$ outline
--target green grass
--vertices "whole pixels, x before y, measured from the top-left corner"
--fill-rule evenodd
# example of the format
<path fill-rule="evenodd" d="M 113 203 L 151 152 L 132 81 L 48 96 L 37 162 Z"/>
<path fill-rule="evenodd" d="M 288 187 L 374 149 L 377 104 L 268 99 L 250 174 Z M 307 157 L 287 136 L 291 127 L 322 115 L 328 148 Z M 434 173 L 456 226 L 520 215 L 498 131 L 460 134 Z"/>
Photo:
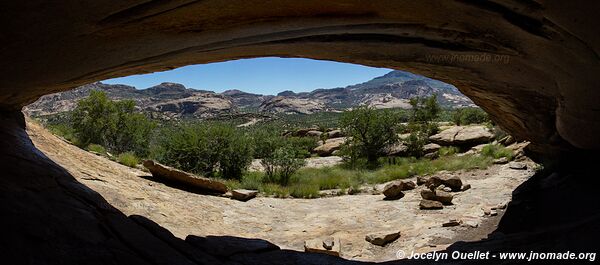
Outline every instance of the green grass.
<path fill-rule="evenodd" d="M 482 148 L 481 153 L 482 155 L 496 159 L 503 157 L 507 158 L 508 160 L 512 160 L 514 155 L 513 151 L 503 146 L 496 144 L 488 144 Z"/>
<path fill-rule="evenodd" d="M 139 160 L 134 154 L 130 152 L 120 154 L 117 158 L 117 161 L 121 164 L 131 167 L 135 167 L 139 164 Z"/>
<path fill-rule="evenodd" d="M 106 155 L 106 150 L 103 146 L 96 144 L 90 144 L 89 146 L 88 144 L 87 150 L 89 151 L 98 153 L 102 155 Z"/>
<path fill-rule="evenodd" d="M 387 164 L 375 170 L 351 169 L 347 168 L 342 165 L 338 166 L 321 168 L 302 168 L 293 175 L 288 186 L 283 186 L 272 183 L 265 183 L 264 174 L 260 172 L 247 172 L 240 181 L 234 180 L 225 180 L 225 184 L 231 189 L 239 188 L 257 190 L 265 195 L 283 198 L 289 197 L 300 198 L 318 198 L 320 190 L 340 189 L 339 195 L 345 194 L 347 189 L 351 187 L 356 190 L 362 185 L 369 184 L 378 184 L 398 179 L 402 179 L 418 175 L 426 175 L 445 170 L 449 171 L 466 170 L 481 168 L 486 168 L 492 164 L 493 158 L 487 156 L 471 155 L 458 156 L 448 155 L 435 160 L 426 159 L 404 158 L 397 158 L 394 164 Z"/>
<path fill-rule="evenodd" d="M 451 147 L 441 147 L 438 152 L 439 156 L 447 156 L 456 154 L 460 152 L 460 150 L 459 148 L 454 146 L 449 146 Z"/>

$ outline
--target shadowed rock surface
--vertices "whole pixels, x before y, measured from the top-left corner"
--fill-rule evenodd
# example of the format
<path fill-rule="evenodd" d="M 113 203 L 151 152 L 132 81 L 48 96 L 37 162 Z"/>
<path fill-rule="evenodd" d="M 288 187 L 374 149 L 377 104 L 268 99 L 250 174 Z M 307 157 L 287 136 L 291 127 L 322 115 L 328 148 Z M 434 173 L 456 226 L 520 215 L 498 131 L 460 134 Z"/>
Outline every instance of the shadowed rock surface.
<path fill-rule="evenodd" d="M 0 223 L 6 232 L 0 240 L 5 260 L 13 264 L 185 264 L 198 263 L 165 240 L 160 239 L 113 207 L 95 192 L 74 180 L 70 174 L 37 151 L 25 134 L 21 108 L 43 95 L 114 77 L 171 69 L 179 66 L 261 56 L 303 57 L 347 62 L 406 70 L 451 83 L 489 113 L 493 120 L 518 140 L 531 140 L 531 148 L 540 158 L 561 157 L 554 172 L 542 172 L 515 191 L 515 199 L 508 207 L 497 232 L 487 240 L 453 244 L 448 250 L 531 251 L 597 251 L 595 242 L 600 234 L 596 173 L 590 166 L 598 163 L 592 151 L 600 149 L 600 116 L 597 104 L 600 97 L 599 28 L 599 1 L 567 1 L 544 0 L 536 1 L 408 1 L 282 1 L 277 3 L 260 1 L 104 1 L 64 1 L 50 5 L 45 1 L 9 1 L 0 3 L 0 28 L 4 46 L 0 53 L 0 150 L 3 172 L 0 182 Z M 315 264 L 354 263 L 335 257 L 281 250 L 256 253 L 242 253 L 231 256 L 226 262 L 245 264 Z"/>

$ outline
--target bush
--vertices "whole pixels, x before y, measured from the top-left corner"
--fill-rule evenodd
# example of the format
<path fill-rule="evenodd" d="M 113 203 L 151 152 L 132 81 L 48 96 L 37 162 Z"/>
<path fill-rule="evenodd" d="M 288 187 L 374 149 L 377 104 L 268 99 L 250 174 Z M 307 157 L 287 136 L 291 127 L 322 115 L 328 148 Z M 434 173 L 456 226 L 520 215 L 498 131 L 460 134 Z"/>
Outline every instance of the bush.
<path fill-rule="evenodd" d="M 496 159 L 503 157 L 504 157 L 509 160 L 512 160 L 513 156 L 514 156 L 513 151 L 503 146 L 496 144 L 488 144 L 482 148 L 481 153 L 482 155 Z"/>
<path fill-rule="evenodd" d="M 276 183 L 285 186 L 289 183 L 289 180 L 293 173 L 303 166 L 305 163 L 304 159 L 299 159 L 296 151 L 293 147 L 289 146 L 286 146 L 276 149 L 270 157 L 263 158 L 261 162 L 265 169 L 265 173 L 267 182 Z"/>
<path fill-rule="evenodd" d="M 420 157 L 424 155 L 424 151 L 423 149 L 428 140 L 427 133 L 421 130 L 416 130 L 412 132 L 411 132 L 408 138 L 404 140 L 404 141 L 408 148 L 408 155 L 416 157 Z"/>
<path fill-rule="evenodd" d="M 289 187 L 290 195 L 295 198 L 316 198 L 320 197 L 319 191 L 319 187 L 317 185 L 313 184 L 299 184 L 297 185 L 293 185 Z"/>
<path fill-rule="evenodd" d="M 441 147 L 438 151 L 439 156 L 447 156 L 455 154 L 460 152 L 460 149 L 457 147 L 451 146 L 449 147 Z"/>
<path fill-rule="evenodd" d="M 312 150 L 318 146 L 317 143 L 317 138 L 313 137 L 288 137 L 288 138 L 283 141 L 285 141 L 295 149 L 298 157 L 302 157 L 305 158 L 310 157 L 311 153 Z"/>
<path fill-rule="evenodd" d="M 141 156 L 147 155 L 148 147 L 148 140 L 155 124 L 147 119 L 144 115 L 135 112 L 135 103 L 131 100 L 125 100 L 116 102 L 109 100 L 105 93 L 101 91 L 91 91 L 90 96 L 79 101 L 70 118 L 72 125 L 74 135 L 82 146 L 86 146 L 90 144 L 98 144 L 104 146 L 112 152 L 119 153 L 132 151 Z"/>
<path fill-rule="evenodd" d="M 96 144 L 90 144 L 87 146 L 87 150 L 93 152 L 103 155 L 106 155 L 106 150 L 103 146 Z"/>
<path fill-rule="evenodd" d="M 384 155 L 384 149 L 398 141 L 398 130 L 399 116 L 395 113 L 388 110 L 377 110 L 371 107 L 365 106 L 361 106 L 351 111 L 347 111 L 343 114 L 340 122 L 345 135 L 349 136 L 351 140 L 347 141 L 345 145 L 345 153 L 351 156 L 351 160 L 355 161 L 359 158 L 366 158 L 369 167 L 376 167 L 378 164 L 378 158 Z"/>
<path fill-rule="evenodd" d="M 485 123 L 490 121 L 488 114 L 480 108 L 464 108 L 456 110 L 453 116 L 453 120 L 456 125 L 461 125 L 478 124 Z"/>
<path fill-rule="evenodd" d="M 289 196 L 290 192 L 288 188 L 280 186 L 280 185 L 272 183 L 267 183 L 260 186 L 259 192 L 263 193 L 267 195 L 271 195 L 280 198 L 285 198 Z"/>
<path fill-rule="evenodd" d="M 266 126 L 255 129 L 250 132 L 254 147 L 254 158 L 261 158 L 270 157 L 276 149 L 282 147 L 285 143 L 285 139 L 277 133 L 278 129 L 274 127 L 270 126 Z"/>
<path fill-rule="evenodd" d="M 178 128 L 164 130 L 158 140 L 157 147 L 153 152 L 157 160 L 185 171 L 193 172 L 215 177 L 218 176 L 228 179 L 241 179 L 243 173 L 251 163 L 252 155 L 252 142 L 246 134 L 230 125 L 212 123 L 210 124 L 194 124 L 181 126 Z"/>
<path fill-rule="evenodd" d="M 139 163 L 139 159 L 131 152 L 125 152 L 127 153 L 123 153 L 118 156 L 117 161 L 121 164 L 131 167 L 136 167 Z"/>

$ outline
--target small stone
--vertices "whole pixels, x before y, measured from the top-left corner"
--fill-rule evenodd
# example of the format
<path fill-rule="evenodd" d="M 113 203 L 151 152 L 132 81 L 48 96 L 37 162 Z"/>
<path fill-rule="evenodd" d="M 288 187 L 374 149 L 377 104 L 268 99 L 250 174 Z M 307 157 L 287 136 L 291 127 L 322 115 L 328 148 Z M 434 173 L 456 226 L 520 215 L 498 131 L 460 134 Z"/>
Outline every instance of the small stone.
<path fill-rule="evenodd" d="M 449 221 L 442 224 L 442 227 L 451 227 L 460 225 L 463 222 L 461 221 L 456 219 L 453 219 L 449 220 Z"/>
<path fill-rule="evenodd" d="M 491 214 L 491 210 L 489 209 L 483 209 L 484 214 L 486 215 L 490 215 Z"/>
<path fill-rule="evenodd" d="M 394 241 L 398 238 L 400 237 L 400 232 L 396 231 L 388 231 L 384 232 L 381 232 L 369 234 L 364 239 L 372 244 L 380 246 L 385 246 L 385 245 Z"/>
<path fill-rule="evenodd" d="M 447 192 L 438 190 L 438 191 L 435 192 L 435 200 L 440 202 L 445 205 L 451 205 L 452 203 L 453 195 Z"/>
<path fill-rule="evenodd" d="M 422 189 L 420 193 L 422 198 L 426 200 L 435 200 L 435 193 L 432 191 L 428 189 Z"/>
<path fill-rule="evenodd" d="M 416 184 L 419 185 L 423 185 L 427 183 L 428 179 L 428 177 L 422 176 L 417 176 Z"/>
<path fill-rule="evenodd" d="M 453 191 L 458 191 L 461 189 L 462 185 L 462 180 L 457 176 L 444 176 L 440 178 L 442 182 L 446 187 L 450 187 Z"/>
<path fill-rule="evenodd" d="M 470 189 L 471 187 L 471 185 L 469 184 L 465 184 L 461 187 L 461 191 L 465 191 Z"/>
<path fill-rule="evenodd" d="M 304 242 L 304 246 L 305 252 L 317 253 L 321 253 L 339 257 L 340 255 L 341 250 L 340 246 L 341 246 L 339 238 L 333 238 L 333 242 L 331 245 L 331 249 L 326 249 L 324 245 L 325 245 L 325 240 L 321 239 L 316 239 L 308 240 Z"/>
<path fill-rule="evenodd" d="M 497 206 L 499 210 L 500 209 L 505 209 L 507 207 L 508 203 L 507 202 L 503 202 L 505 203 L 502 203 Z"/>
<path fill-rule="evenodd" d="M 506 157 L 503 157 L 493 160 L 493 163 L 496 164 L 505 164 L 509 162 L 507 158 Z"/>
<path fill-rule="evenodd" d="M 434 189 L 442 184 L 443 184 L 441 178 L 437 176 L 433 176 L 428 179 L 426 184 L 425 184 L 428 188 L 433 189 Z"/>
<path fill-rule="evenodd" d="M 519 162 L 512 162 L 508 164 L 509 168 L 517 170 L 523 170 L 527 169 L 527 165 L 525 163 Z"/>
<path fill-rule="evenodd" d="M 232 198 L 241 201 L 247 201 L 257 196 L 258 192 L 259 191 L 253 190 L 237 189 L 231 191 Z"/>
<path fill-rule="evenodd" d="M 335 245 L 335 241 L 333 237 L 329 237 L 323 240 L 323 247 L 327 250 L 332 250 L 333 246 Z"/>
<path fill-rule="evenodd" d="M 443 205 L 441 202 L 430 200 L 424 199 L 419 203 L 420 209 L 428 210 L 443 209 Z"/>
<path fill-rule="evenodd" d="M 490 213 L 490 216 L 497 216 L 498 214 L 498 212 L 494 210 L 493 209 Z"/>
<path fill-rule="evenodd" d="M 472 228 L 477 228 L 479 224 L 477 221 L 473 220 L 467 220 L 463 222 L 463 226 L 469 227 Z"/>
<path fill-rule="evenodd" d="M 415 183 L 411 181 L 407 181 L 397 180 L 398 181 L 393 181 L 384 186 L 383 193 L 385 195 L 386 199 L 392 200 L 397 199 L 404 197 L 404 193 L 402 191 L 410 190 L 415 188 L 416 187 Z"/>
<path fill-rule="evenodd" d="M 444 187 L 442 190 L 446 192 L 450 192 L 453 190 L 449 187 Z"/>

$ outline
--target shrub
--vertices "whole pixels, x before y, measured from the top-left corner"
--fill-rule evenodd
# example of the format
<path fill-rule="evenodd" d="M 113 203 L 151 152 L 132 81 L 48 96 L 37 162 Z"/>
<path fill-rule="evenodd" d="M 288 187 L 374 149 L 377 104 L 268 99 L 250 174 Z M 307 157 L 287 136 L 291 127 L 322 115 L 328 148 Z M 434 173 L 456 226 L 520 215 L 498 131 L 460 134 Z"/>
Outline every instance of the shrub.
<path fill-rule="evenodd" d="M 447 156 L 459 153 L 460 151 L 459 147 L 451 146 L 449 147 L 441 147 L 438 151 L 439 156 Z"/>
<path fill-rule="evenodd" d="M 490 121 L 488 114 L 480 108 L 464 108 L 456 110 L 453 116 L 453 120 L 456 125 L 461 125 L 478 124 L 485 123 Z"/>
<path fill-rule="evenodd" d="M 384 155 L 384 149 L 398 141 L 397 131 L 398 132 L 397 125 L 400 117 L 395 113 L 388 110 L 377 110 L 371 107 L 365 106 L 361 106 L 351 111 L 347 111 L 343 114 L 340 122 L 345 135 L 349 136 L 351 140 L 346 142 L 346 149 L 345 153 L 351 155 L 351 160 L 356 161 L 357 158 L 366 158 L 369 167 L 374 167 L 378 165 L 378 158 Z"/>
<path fill-rule="evenodd" d="M 122 153 L 118 156 L 117 161 L 121 164 L 131 167 L 136 167 L 139 163 L 139 159 L 131 152 L 125 152 L 127 153 Z"/>
<path fill-rule="evenodd" d="M 87 146 L 87 150 L 93 152 L 104 155 L 106 155 L 106 150 L 103 146 L 96 144 L 90 144 Z"/>
<path fill-rule="evenodd" d="M 317 147 L 317 138 L 313 137 L 288 137 L 288 138 L 284 140 L 296 150 L 298 158 L 299 157 L 310 157 L 311 153 L 312 150 Z"/>
<path fill-rule="evenodd" d="M 285 146 L 277 149 L 273 153 L 270 157 L 263 158 L 261 162 L 265 169 L 266 181 L 273 183 L 278 183 L 281 185 L 285 186 L 288 184 L 289 180 L 293 173 L 303 166 L 305 163 L 304 159 L 299 159 L 296 151 L 293 147 L 289 146 Z"/>
<path fill-rule="evenodd" d="M 416 130 L 412 132 L 411 132 L 408 138 L 404 140 L 404 141 L 408 148 L 408 153 L 410 156 L 419 157 L 423 156 L 424 152 L 423 148 L 426 143 L 428 142 L 427 133 L 421 130 Z"/>
<path fill-rule="evenodd" d="M 319 191 L 319 187 L 317 185 L 313 184 L 299 184 L 297 185 L 293 185 L 289 187 L 290 195 L 295 198 L 316 198 L 320 197 Z"/>
<path fill-rule="evenodd" d="M 261 185 L 258 191 L 267 195 L 271 195 L 280 198 L 285 198 L 289 196 L 290 192 L 288 188 L 280 186 L 280 185 L 272 183 L 268 183 Z"/>
<path fill-rule="evenodd" d="M 266 126 L 264 127 L 258 128 L 250 132 L 254 147 L 254 158 L 261 158 L 270 157 L 276 149 L 282 147 L 286 140 L 277 133 L 277 128 L 270 126 Z"/>
<path fill-rule="evenodd" d="M 490 157 L 497 159 L 503 157 L 507 158 L 508 160 L 512 160 L 513 156 L 513 151 L 503 146 L 496 144 L 488 144 L 482 148 L 481 153 L 482 155 Z"/>
<path fill-rule="evenodd" d="M 252 155 L 252 142 L 247 135 L 230 125 L 214 123 L 216 124 L 196 124 L 186 125 L 173 129 L 167 129 L 163 131 L 161 136 L 158 140 L 158 146 L 154 152 L 155 158 L 161 162 L 178 168 L 183 170 L 211 176 L 220 176 L 226 179 L 241 179 L 243 173 L 251 163 Z"/>

